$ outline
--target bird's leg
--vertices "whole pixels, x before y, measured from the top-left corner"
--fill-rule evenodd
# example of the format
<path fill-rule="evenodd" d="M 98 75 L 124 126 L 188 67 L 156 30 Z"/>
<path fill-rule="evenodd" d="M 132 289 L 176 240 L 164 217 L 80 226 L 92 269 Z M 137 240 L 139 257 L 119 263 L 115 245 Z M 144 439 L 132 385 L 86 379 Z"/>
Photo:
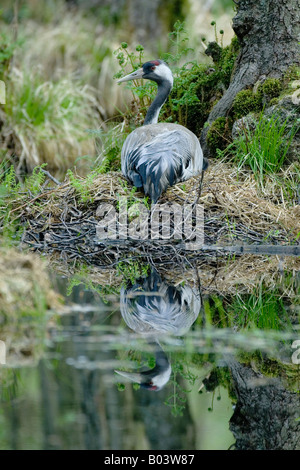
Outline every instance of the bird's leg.
<path fill-rule="evenodd" d="M 204 173 L 205 170 L 202 170 L 201 175 L 200 183 L 199 186 L 196 199 L 195 200 L 193 204 L 193 209 L 198 203 L 199 199 L 201 195 L 202 189 L 202 185 L 203 181 Z"/>

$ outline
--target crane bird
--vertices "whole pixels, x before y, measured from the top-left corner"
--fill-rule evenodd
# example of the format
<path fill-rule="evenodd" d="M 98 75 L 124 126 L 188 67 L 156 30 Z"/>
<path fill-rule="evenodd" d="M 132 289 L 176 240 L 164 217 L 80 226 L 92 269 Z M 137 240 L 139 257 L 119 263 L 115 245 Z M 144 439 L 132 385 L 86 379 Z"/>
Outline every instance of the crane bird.
<path fill-rule="evenodd" d="M 162 389 L 166 385 L 170 378 L 171 372 L 171 365 L 167 356 L 160 345 L 159 339 L 165 335 L 170 334 L 176 336 L 182 336 L 188 331 L 196 320 L 199 314 L 201 306 L 201 300 L 200 293 L 196 291 L 188 284 L 176 286 L 171 285 L 163 280 L 158 272 L 153 268 L 147 277 L 136 280 L 135 284 L 126 288 L 122 287 L 120 295 L 120 309 L 122 317 L 130 329 L 151 339 L 151 344 L 154 345 L 155 355 L 155 368 L 139 372 L 127 372 L 116 370 L 115 372 L 128 380 L 138 383 L 142 387 L 152 391 L 157 391 Z"/>
<path fill-rule="evenodd" d="M 148 79 L 157 83 L 158 87 L 156 96 L 148 110 L 143 126 L 134 130 L 126 139 L 121 152 L 121 161 L 122 171 L 126 179 L 138 188 L 143 188 L 145 194 L 150 197 L 153 203 L 157 202 L 161 195 L 168 187 L 202 173 L 208 166 L 207 160 L 203 158 L 202 150 L 198 139 L 194 133 L 179 124 L 167 123 L 158 123 L 159 112 L 171 91 L 173 84 L 173 75 L 168 65 L 163 60 L 153 60 L 143 64 L 141 68 L 120 79 L 117 83 L 139 79 Z"/>

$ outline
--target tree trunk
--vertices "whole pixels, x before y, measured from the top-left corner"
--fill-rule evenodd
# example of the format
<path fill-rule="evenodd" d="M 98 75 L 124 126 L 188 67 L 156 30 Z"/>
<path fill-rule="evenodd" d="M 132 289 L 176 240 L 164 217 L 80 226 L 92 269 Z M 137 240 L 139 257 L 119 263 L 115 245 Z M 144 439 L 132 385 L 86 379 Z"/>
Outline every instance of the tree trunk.
<path fill-rule="evenodd" d="M 233 19 L 233 28 L 241 46 L 241 50 L 237 60 L 235 70 L 229 87 L 223 96 L 214 107 L 209 115 L 207 123 L 202 132 L 200 139 L 205 155 L 209 157 L 209 150 L 206 143 L 206 138 L 209 127 L 216 118 L 227 115 L 231 108 L 234 98 L 239 91 L 252 86 L 259 80 L 263 80 L 268 77 L 281 78 L 289 67 L 293 65 L 300 66 L 300 0 L 240 0 L 238 4 L 238 10 L 236 15 Z"/>
<path fill-rule="evenodd" d="M 237 398 L 237 402 L 234 413 L 230 420 L 230 429 L 233 433 L 236 440 L 235 446 L 235 450 L 300 450 L 299 394 L 291 392 L 285 389 L 280 380 L 276 378 L 269 379 L 253 371 L 253 369 L 239 363 L 233 359 L 228 362 L 228 366 L 231 372 Z"/>

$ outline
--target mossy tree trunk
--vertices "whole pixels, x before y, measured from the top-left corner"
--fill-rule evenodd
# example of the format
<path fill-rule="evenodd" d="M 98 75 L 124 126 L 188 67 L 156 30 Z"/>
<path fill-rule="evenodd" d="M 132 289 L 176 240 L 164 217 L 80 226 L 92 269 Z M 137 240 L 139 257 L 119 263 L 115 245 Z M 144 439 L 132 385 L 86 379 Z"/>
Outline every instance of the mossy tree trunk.
<path fill-rule="evenodd" d="M 300 450 L 299 399 L 299 394 L 295 392 L 291 392 L 284 388 L 281 382 L 278 378 L 272 378 L 266 383 L 268 379 L 260 374 L 255 372 L 252 368 L 239 363 L 233 359 L 228 362 L 229 367 L 234 385 L 237 402 L 233 415 L 230 420 L 230 429 L 233 433 L 236 440 L 235 447 L 236 450 Z"/>
<path fill-rule="evenodd" d="M 300 66 L 300 0 L 241 0 L 235 2 L 237 6 L 237 13 L 233 20 L 233 28 L 241 46 L 241 50 L 237 60 L 234 73 L 229 87 L 223 96 L 213 108 L 208 118 L 207 124 L 201 133 L 201 143 L 205 154 L 209 157 L 209 150 L 206 143 L 207 132 L 211 124 L 216 118 L 228 115 L 235 97 L 238 92 L 248 87 L 252 87 L 258 80 L 263 80 L 268 77 L 281 78 L 289 67 L 293 65 Z"/>

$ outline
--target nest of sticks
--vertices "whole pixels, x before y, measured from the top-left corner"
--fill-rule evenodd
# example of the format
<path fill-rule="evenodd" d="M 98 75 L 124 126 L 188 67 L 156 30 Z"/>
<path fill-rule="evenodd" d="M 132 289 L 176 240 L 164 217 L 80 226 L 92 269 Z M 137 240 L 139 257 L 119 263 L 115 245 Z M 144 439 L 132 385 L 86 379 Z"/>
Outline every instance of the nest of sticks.
<path fill-rule="evenodd" d="M 95 177 L 87 188 L 85 178 L 81 178 L 86 190 L 85 201 L 69 179 L 45 191 L 32 198 L 26 196 L 23 203 L 13 209 L 24 225 L 25 229 L 22 242 L 35 251 L 46 253 L 67 261 L 80 261 L 102 267 L 113 266 L 125 257 L 137 257 L 152 262 L 170 265 L 187 260 L 194 261 L 204 256 L 215 256 L 216 251 L 221 252 L 231 245 L 260 245 L 264 244 L 275 245 L 293 245 L 300 230 L 300 205 L 288 206 L 277 191 L 270 188 L 266 194 L 258 194 L 256 181 L 251 173 L 240 173 L 237 179 L 237 170 L 221 162 L 210 165 L 204 176 L 201 195 L 199 193 L 200 177 L 195 177 L 171 187 L 163 194 L 159 203 L 180 205 L 197 203 L 204 206 L 204 249 L 193 251 L 186 250 L 186 244 L 177 240 L 134 240 L 129 238 L 99 241 L 96 236 L 96 229 L 99 222 L 97 210 L 101 204 L 109 204 L 117 209 L 120 196 L 126 197 L 135 202 L 143 199 L 145 194 L 137 192 L 133 193 L 120 172 L 112 172 Z"/>

